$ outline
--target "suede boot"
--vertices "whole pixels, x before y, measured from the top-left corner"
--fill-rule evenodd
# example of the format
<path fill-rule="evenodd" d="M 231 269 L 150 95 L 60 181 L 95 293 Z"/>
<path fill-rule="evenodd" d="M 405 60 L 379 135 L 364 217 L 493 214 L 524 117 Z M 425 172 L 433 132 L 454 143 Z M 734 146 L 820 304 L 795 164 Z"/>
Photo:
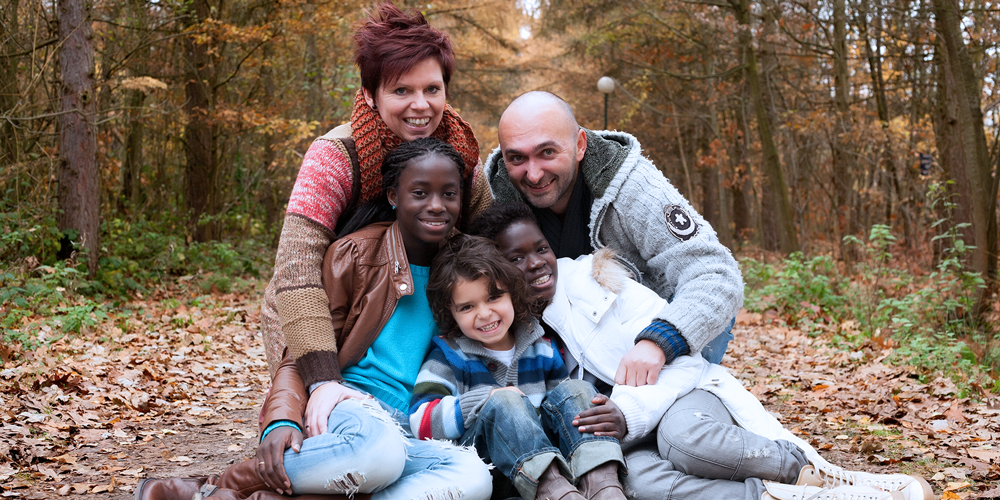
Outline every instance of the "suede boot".
<path fill-rule="evenodd" d="M 269 488 L 260 474 L 259 463 L 255 458 L 250 458 L 240 463 L 229 466 L 217 480 L 208 482 L 222 489 L 234 490 L 243 497 L 246 497 L 258 491 L 265 490 L 269 490 Z"/>
<path fill-rule="evenodd" d="M 217 481 L 219 477 L 218 475 L 186 478 L 143 479 L 136 486 L 133 499 L 138 500 L 190 500 L 200 489 L 205 483 Z"/>
<path fill-rule="evenodd" d="M 557 464 L 553 462 L 548 467 L 539 479 L 535 500 L 587 500 L 569 481 L 560 471 Z"/>
<path fill-rule="evenodd" d="M 609 461 L 599 466 L 584 474 L 581 478 L 578 486 L 581 494 L 589 500 L 625 500 L 626 498 L 618 474 L 618 462 L 614 461 Z"/>

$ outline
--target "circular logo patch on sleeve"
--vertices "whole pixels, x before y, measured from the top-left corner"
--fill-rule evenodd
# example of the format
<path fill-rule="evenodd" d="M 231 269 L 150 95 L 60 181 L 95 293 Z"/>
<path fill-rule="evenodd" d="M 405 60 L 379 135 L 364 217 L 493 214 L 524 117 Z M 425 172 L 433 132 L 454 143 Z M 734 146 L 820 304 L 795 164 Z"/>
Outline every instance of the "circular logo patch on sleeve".
<path fill-rule="evenodd" d="M 692 217 L 681 206 L 675 205 L 667 205 L 664 210 L 667 226 L 671 233 L 682 241 L 686 241 L 694 237 L 698 233 L 699 227 Z"/>

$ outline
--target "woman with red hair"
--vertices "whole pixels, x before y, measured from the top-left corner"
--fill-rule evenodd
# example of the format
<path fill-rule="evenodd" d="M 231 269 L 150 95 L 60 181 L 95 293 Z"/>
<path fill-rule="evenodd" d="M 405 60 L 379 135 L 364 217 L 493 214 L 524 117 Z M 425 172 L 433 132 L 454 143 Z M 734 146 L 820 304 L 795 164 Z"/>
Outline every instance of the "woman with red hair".
<path fill-rule="evenodd" d="M 449 36 L 431 27 L 420 12 L 403 12 L 391 3 L 378 4 L 355 33 L 355 61 L 360 71 L 362 88 L 356 95 L 351 120 L 315 140 L 306 153 L 289 201 L 272 279 L 265 291 L 262 326 L 272 385 L 260 418 L 262 439 L 255 458 L 231 466 L 220 476 L 147 480 L 136 485 L 136 500 L 243 499 L 271 499 L 294 493 L 300 499 L 366 497 L 486 500 L 492 491 L 490 472 L 475 453 L 436 442 L 410 440 L 394 427 L 399 425 L 366 395 L 343 384 L 340 369 L 370 357 L 354 345 L 344 346 L 327 341 L 337 339 L 329 299 L 322 282 L 324 255 L 334 239 L 359 229 L 357 221 L 370 219 L 371 202 L 385 195 L 381 170 L 387 154 L 402 143 L 431 136 L 446 142 L 461 156 L 463 176 L 459 222 L 462 226 L 493 200 L 481 168 L 478 145 L 471 128 L 445 101 L 455 59 Z M 284 458 L 291 456 L 297 477 L 326 477 L 312 485 L 291 483 Z M 396 379 L 416 379 L 416 371 L 404 374 L 393 359 L 375 360 L 388 365 Z M 347 409 L 330 418 L 335 406 L 351 399 L 350 407 L 366 406 L 352 414 Z M 362 330 L 338 321 L 339 329 Z"/>
<path fill-rule="evenodd" d="M 478 143 L 470 126 L 446 102 L 447 89 L 454 69 L 455 55 L 448 35 L 430 26 L 419 12 L 405 13 L 389 2 L 377 6 L 355 32 L 355 62 L 359 69 L 362 89 L 356 93 L 351 120 L 315 140 L 305 155 L 288 204 L 272 278 L 266 290 L 262 313 L 262 326 L 269 369 L 273 377 L 287 347 L 292 357 L 298 357 L 299 338 L 321 331 L 332 334 L 328 311 L 329 304 L 320 282 L 320 269 L 326 249 L 336 237 L 346 234 L 344 225 L 357 209 L 381 194 L 381 164 L 387 153 L 403 142 L 434 135 L 459 151 L 465 163 L 465 186 L 461 227 L 492 202 L 492 197 L 481 168 Z"/>

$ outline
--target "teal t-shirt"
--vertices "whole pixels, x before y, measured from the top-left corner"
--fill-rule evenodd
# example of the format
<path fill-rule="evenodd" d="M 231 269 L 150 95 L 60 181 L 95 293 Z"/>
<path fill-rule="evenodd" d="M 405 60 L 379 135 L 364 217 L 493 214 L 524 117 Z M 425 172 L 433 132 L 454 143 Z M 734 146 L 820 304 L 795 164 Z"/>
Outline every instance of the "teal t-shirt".
<path fill-rule="evenodd" d="M 431 338 L 439 333 L 426 296 L 426 289 L 430 271 L 429 267 L 410 265 L 410 270 L 414 285 L 414 293 L 403 297 L 399 300 L 393 313 L 374 342 L 360 361 L 342 371 L 344 379 L 403 412 L 407 412 L 416 377 L 430 347 Z"/>

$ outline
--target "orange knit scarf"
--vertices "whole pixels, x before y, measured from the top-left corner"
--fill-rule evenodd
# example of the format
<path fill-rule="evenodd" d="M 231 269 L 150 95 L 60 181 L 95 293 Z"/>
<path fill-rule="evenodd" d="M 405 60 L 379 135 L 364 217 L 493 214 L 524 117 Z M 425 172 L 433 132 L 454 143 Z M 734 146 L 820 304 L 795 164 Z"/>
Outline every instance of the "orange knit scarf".
<path fill-rule="evenodd" d="M 390 130 L 377 112 L 367 104 L 360 89 L 356 96 L 351 121 L 352 134 L 360 164 L 360 192 L 358 204 L 364 204 L 382 192 L 381 165 L 387 153 L 401 144 L 403 140 Z M 471 187 L 474 170 L 479 161 L 479 146 L 470 125 L 453 110 L 450 105 L 446 105 L 441 122 L 432 135 L 448 143 L 455 148 L 465 161 L 465 171 L 466 185 Z"/>

